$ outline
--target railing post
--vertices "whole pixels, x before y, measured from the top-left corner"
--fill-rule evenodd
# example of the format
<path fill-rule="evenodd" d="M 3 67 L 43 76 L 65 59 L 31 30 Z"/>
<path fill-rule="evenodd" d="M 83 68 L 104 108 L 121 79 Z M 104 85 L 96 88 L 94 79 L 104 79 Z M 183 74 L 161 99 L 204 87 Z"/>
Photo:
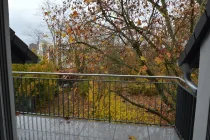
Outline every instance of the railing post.
<path fill-rule="evenodd" d="M 185 88 L 180 85 L 178 85 L 177 90 L 177 97 L 176 114 L 176 120 L 175 125 L 178 132 L 184 140 L 192 140 L 193 133 L 195 112 L 196 102 L 196 96 L 185 89 Z"/>
<path fill-rule="evenodd" d="M 109 96 L 109 123 L 111 123 L 111 111 L 110 113 L 111 109 L 111 100 L 110 102 L 111 98 L 110 95 L 111 97 L 110 92 L 110 81 L 109 83 L 109 88 L 108 92 Z"/>
<path fill-rule="evenodd" d="M 163 101 L 163 93 L 164 95 L 163 90 L 163 81 L 162 79 L 161 86 L 161 107 L 160 112 L 162 116 Z M 162 118 L 160 116 L 160 127 L 162 124 L 161 121 L 162 123 Z"/>

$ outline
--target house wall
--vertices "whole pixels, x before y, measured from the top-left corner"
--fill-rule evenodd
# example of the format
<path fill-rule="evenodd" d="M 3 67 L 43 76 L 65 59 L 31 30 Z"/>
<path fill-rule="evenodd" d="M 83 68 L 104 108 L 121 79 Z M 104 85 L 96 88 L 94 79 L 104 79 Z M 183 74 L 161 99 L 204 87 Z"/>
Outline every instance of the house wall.
<path fill-rule="evenodd" d="M 208 32 L 201 46 L 200 52 L 199 79 L 197 97 L 197 101 L 195 118 L 194 131 L 193 140 L 205 140 L 206 138 L 207 123 L 208 119 L 208 115 L 210 100 L 210 32 Z"/>

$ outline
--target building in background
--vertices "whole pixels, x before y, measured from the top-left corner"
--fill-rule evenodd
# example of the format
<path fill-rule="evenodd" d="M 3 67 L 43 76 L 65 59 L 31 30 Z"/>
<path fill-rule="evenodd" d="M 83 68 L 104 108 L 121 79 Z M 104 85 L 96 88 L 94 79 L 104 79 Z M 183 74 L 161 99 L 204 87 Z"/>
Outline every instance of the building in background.
<path fill-rule="evenodd" d="M 44 58 L 44 57 L 48 59 L 49 60 L 51 60 L 53 56 L 52 56 L 54 45 L 49 43 L 43 42 L 37 42 L 37 44 L 33 43 L 29 44 L 29 49 L 38 55 L 39 57 Z"/>
<path fill-rule="evenodd" d="M 38 48 L 38 44 L 31 43 L 30 45 L 29 43 L 29 49 L 35 53 L 37 54 Z"/>
<path fill-rule="evenodd" d="M 54 47 L 54 45 L 50 43 L 49 43 L 42 42 L 38 44 L 38 48 L 37 53 L 40 57 L 44 57 L 48 59 L 49 60 L 53 59 L 52 58 L 53 53 L 52 55 L 53 52 L 52 51 Z"/>

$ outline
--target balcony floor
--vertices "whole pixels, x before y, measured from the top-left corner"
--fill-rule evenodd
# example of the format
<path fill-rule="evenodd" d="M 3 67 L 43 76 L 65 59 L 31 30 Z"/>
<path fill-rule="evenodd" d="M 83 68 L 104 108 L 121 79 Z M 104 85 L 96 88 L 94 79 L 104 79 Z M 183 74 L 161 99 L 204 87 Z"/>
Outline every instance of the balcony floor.
<path fill-rule="evenodd" d="M 20 140 L 180 140 L 175 131 L 174 128 L 168 127 L 148 126 L 129 124 L 116 124 L 103 122 L 99 122 L 83 120 L 76 120 L 74 119 L 66 120 L 62 118 L 45 117 L 37 116 L 20 115 L 16 117 L 17 122 L 17 126 L 18 138 Z"/>

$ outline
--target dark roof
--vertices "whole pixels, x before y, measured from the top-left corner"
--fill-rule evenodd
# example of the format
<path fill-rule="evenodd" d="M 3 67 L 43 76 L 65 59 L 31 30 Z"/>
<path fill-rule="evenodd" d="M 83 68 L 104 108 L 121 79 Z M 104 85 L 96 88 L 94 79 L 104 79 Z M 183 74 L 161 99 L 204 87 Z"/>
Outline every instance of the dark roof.
<path fill-rule="evenodd" d="M 200 50 L 201 44 L 207 33 L 210 29 L 210 0 L 208 0 L 207 4 L 206 5 L 206 9 L 203 14 L 200 18 L 194 30 L 194 32 L 190 38 L 184 50 L 181 54 L 178 60 L 179 66 L 180 66 L 185 63 L 188 63 L 191 69 L 192 68 L 198 68 L 199 66 Z"/>
<path fill-rule="evenodd" d="M 19 64 L 30 63 L 37 63 L 38 61 L 38 56 L 33 53 L 28 47 L 20 38 L 16 36 L 14 31 L 11 28 L 10 30 L 10 34 L 11 46 L 12 62 L 13 63 Z"/>

